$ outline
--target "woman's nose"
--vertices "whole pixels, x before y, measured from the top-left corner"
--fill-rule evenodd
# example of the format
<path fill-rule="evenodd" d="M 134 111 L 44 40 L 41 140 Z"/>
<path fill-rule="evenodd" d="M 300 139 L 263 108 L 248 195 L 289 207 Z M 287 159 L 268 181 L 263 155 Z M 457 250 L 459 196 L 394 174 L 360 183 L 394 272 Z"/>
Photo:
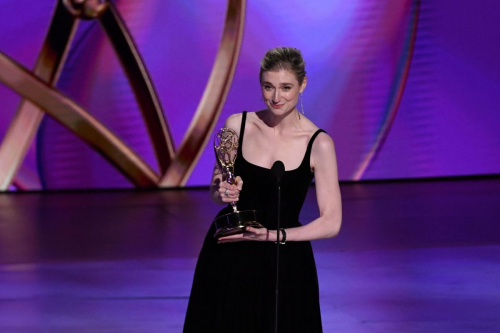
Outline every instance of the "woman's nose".
<path fill-rule="evenodd" d="M 273 104 L 274 103 L 278 103 L 280 100 L 279 90 L 277 89 L 276 89 L 272 97 Z"/>

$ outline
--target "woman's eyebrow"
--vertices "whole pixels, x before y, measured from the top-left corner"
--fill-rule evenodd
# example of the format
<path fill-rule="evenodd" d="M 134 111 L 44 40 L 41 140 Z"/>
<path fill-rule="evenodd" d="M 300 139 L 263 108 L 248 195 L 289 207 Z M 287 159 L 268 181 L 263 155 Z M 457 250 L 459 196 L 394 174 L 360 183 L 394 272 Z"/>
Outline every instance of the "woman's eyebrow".
<path fill-rule="evenodd" d="M 282 82 L 284 83 L 280 83 L 280 85 L 293 85 L 293 83 L 292 83 Z M 262 84 L 266 84 L 273 85 L 273 84 L 267 81 L 263 81 Z"/>

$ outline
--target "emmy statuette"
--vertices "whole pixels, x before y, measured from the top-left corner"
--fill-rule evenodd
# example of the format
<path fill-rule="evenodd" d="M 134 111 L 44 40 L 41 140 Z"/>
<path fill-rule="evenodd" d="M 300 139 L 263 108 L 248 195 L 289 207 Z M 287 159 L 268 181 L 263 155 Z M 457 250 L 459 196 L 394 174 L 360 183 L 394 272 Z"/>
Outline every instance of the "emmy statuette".
<path fill-rule="evenodd" d="M 234 165 L 237 156 L 238 144 L 238 136 L 235 131 L 229 128 L 222 128 L 216 135 L 214 138 L 214 147 L 221 171 L 225 179 L 230 184 L 235 185 Z M 243 233 L 246 227 L 262 228 L 263 226 L 256 221 L 256 211 L 254 210 L 238 211 L 236 202 L 231 202 L 233 212 L 218 217 L 214 219 L 216 230 L 214 237 L 217 238 L 234 234 Z"/>

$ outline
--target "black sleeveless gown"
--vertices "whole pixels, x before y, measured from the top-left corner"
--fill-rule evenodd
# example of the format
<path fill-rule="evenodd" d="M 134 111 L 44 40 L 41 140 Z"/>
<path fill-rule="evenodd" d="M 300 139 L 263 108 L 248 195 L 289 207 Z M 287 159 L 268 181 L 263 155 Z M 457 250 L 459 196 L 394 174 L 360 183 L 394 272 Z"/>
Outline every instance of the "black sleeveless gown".
<path fill-rule="evenodd" d="M 275 308 L 276 246 L 275 242 L 264 242 L 248 241 L 232 243 L 218 244 L 214 238 L 215 228 L 213 222 L 204 242 L 197 264 L 183 332 L 216 332 L 261 333 L 274 332 Z M 279 332 L 294 332 L 307 333 L 322 332 L 316 267 L 310 242 L 288 242 L 280 247 L 279 304 Z M 277 187 L 275 179 L 269 169 L 254 165 L 245 160 L 242 153 L 246 115 L 244 111 L 240 132 L 238 154 L 235 163 L 235 174 L 241 176 L 244 181 L 244 186 L 237 204 L 239 210 L 256 210 L 259 222 L 269 229 L 276 229 L 277 215 Z M 281 181 L 281 227 L 290 228 L 301 226 L 298 217 L 313 177 L 310 167 L 310 158 L 311 148 L 315 138 L 323 130 L 318 130 L 311 138 L 301 165 L 295 170 L 286 171 Z M 231 208 L 228 204 L 217 216 L 231 212 Z"/>

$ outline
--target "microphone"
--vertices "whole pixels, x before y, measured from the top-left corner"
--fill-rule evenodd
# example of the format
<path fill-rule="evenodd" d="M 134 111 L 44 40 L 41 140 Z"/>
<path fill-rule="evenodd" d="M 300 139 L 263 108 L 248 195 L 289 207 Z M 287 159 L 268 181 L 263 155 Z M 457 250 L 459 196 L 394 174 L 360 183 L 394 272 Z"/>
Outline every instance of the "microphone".
<path fill-rule="evenodd" d="M 274 163 L 272 166 L 271 171 L 273 175 L 277 178 L 278 183 L 279 183 L 285 172 L 285 167 L 283 162 L 278 160 L 274 162 Z"/>

